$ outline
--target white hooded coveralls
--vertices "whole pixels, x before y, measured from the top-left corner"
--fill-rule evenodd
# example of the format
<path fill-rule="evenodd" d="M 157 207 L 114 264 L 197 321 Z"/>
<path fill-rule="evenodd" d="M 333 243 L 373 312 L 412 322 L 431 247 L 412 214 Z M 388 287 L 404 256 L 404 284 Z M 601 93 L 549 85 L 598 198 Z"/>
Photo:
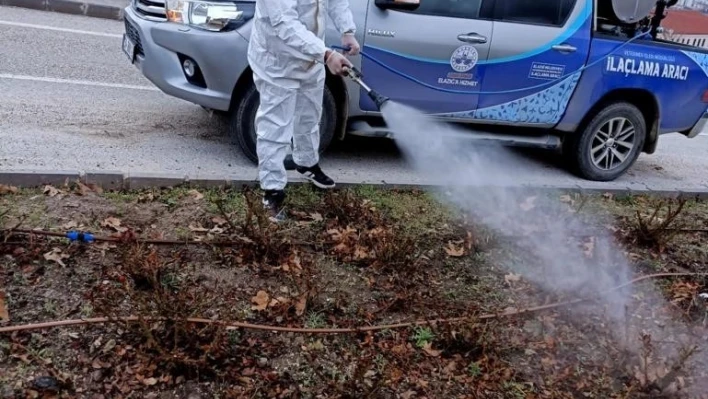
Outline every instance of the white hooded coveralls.
<path fill-rule="evenodd" d="M 254 82 L 260 97 L 260 103 L 255 119 L 257 138 L 257 153 L 259 161 L 259 177 L 261 188 L 265 190 L 282 190 L 286 186 L 287 176 L 283 161 L 293 138 L 293 159 L 298 166 L 311 167 L 319 162 L 319 147 L 320 141 L 319 124 L 321 119 L 325 76 L 324 56 L 327 50 L 324 41 L 327 13 L 333 21 L 338 31 L 342 33 L 356 29 L 348 0 L 257 0 L 256 8 L 248 52 L 248 60 L 253 72 Z"/>

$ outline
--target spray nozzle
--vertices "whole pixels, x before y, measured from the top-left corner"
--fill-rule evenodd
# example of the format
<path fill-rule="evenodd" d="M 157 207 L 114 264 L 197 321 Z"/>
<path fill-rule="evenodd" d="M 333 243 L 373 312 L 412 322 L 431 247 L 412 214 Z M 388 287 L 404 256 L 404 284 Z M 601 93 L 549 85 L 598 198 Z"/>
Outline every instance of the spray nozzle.
<path fill-rule="evenodd" d="M 367 93 L 369 96 L 374 102 L 379 110 L 380 110 L 385 102 L 389 101 L 389 98 L 381 95 L 374 91 L 372 90 Z"/>

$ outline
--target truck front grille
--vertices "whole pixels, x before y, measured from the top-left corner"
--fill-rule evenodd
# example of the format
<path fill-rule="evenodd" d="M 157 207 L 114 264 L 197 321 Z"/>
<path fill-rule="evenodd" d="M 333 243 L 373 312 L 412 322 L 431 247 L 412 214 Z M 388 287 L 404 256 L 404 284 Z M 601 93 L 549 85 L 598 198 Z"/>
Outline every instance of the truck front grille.
<path fill-rule="evenodd" d="M 125 19 L 125 30 L 126 34 L 131 40 L 135 45 L 135 52 L 136 56 L 139 55 L 144 57 L 144 51 L 142 46 L 140 34 L 138 30 L 130 23 Z"/>
<path fill-rule="evenodd" d="M 166 0 L 133 0 L 133 8 L 138 15 L 143 18 L 148 20 L 155 21 L 167 21 L 166 13 L 166 9 L 165 4 Z"/>

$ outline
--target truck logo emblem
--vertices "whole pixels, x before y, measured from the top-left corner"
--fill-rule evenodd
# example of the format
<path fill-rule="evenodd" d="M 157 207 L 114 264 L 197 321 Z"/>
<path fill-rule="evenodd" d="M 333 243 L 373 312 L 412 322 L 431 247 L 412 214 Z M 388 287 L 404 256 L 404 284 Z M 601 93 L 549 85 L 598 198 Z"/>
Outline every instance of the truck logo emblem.
<path fill-rule="evenodd" d="M 394 31 L 386 30 L 372 29 L 368 29 L 367 32 L 370 35 L 375 36 L 388 37 L 392 37 L 396 36 Z"/>
<path fill-rule="evenodd" d="M 457 72 L 462 73 L 466 72 L 474 68 L 478 61 L 478 54 L 477 50 L 474 46 L 468 45 L 464 45 L 457 48 L 452 54 L 450 60 L 450 64 L 453 70 Z"/>

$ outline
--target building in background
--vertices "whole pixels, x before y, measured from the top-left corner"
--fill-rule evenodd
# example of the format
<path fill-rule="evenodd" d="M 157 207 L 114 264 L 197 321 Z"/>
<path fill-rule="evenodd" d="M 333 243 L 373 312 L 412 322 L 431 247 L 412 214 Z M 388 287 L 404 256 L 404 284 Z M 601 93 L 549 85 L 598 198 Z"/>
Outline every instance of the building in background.
<path fill-rule="evenodd" d="M 692 9 L 704 12 L 708 11 L 708 0 L 679 0 L 675 8 L 681 8 Z"/>
<path fill-rule="evenodd" d="M 699 47 L 708 48 L 708 15 L 694 10 L 670 9 L 667 14 L 661 25 L 664 29 L 662 35 L 664 39 L 680 43 L 688 44 Z"/>

